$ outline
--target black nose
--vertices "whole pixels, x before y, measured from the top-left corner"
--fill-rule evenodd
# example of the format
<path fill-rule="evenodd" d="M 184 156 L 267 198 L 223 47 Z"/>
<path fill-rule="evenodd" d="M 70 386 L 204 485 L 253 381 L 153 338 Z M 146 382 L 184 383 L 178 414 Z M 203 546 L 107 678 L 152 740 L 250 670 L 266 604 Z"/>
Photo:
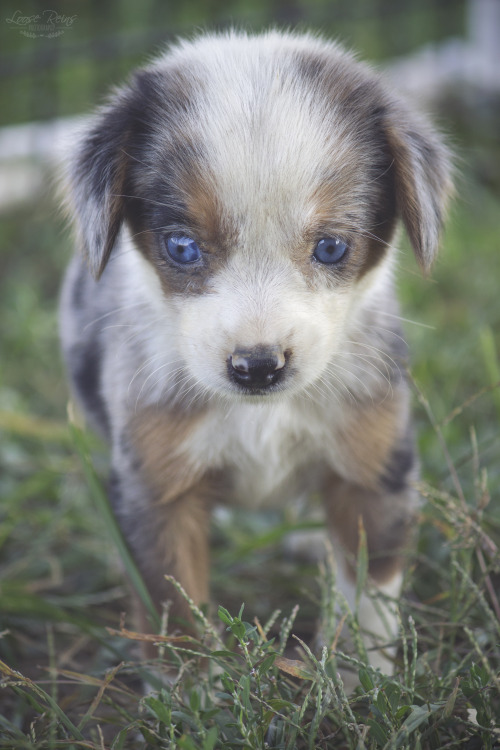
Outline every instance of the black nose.
<path fill-rule="evenodd" d="M 284 352 L 281 346 L 257 346 L 250 348 L 237 348 L 228 359 L 228 368 L 231 379 L 239 385 L 254 390 L 261 390 L 275 384 L 282 378 L 286 365 L 288 353 Z"/>

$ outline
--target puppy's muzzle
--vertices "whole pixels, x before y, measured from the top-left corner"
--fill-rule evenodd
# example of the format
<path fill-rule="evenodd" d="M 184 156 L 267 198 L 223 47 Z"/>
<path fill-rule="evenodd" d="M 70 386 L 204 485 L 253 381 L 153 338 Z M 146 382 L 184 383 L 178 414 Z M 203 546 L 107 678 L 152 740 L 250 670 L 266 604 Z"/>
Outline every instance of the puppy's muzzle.
<path fill-rule="evenodd" d="M 257 346 L 250 348 L 236 348 L 228 359 L 228 370 L 230 379 L 239 386 L 252 391 L 262 391 L 278 383 L 283 378 L 286 368 L 289 352 L 284 352 L 281 346 Z"/>

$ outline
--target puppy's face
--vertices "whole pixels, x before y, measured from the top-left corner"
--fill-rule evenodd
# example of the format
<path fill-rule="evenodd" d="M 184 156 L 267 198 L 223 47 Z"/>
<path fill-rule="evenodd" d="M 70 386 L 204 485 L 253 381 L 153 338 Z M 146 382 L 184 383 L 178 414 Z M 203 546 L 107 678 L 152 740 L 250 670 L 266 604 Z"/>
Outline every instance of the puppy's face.
<path fill-rule="evenodd" d="M 112 251 L 122 221 L 127 223 L 140 256 L 154 271 L 167 318 L 174 321 L 176 347 L 188 377 L 207 393 L 253 398 L 301 390 L 319 380 L 359 326 L 358 314 L 382 293 L 391 268 L 391 241 L 398 217 L 403 219 L 421 267 L 428 268 L 435 250 L 448 182 L 445 151 L 428 129 L 391 96 L 373 74 L 333 46 L 307 38 L 273 34 L 256 38 L 237 36 L 204 39 L 180 47 L 137 76 L 101 116 L 81 150 L 73 171 L 75 209 L 83 244 L 96 277 L 101 274 Z"/>

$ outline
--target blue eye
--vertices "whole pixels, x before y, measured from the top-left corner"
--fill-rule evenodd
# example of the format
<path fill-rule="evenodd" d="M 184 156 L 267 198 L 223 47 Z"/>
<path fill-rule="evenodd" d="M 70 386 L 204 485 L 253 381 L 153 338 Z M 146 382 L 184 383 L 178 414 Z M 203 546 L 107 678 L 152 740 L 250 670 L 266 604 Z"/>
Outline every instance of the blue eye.
<path fill-rule="evenodd" d="M 168 237 L 166 243 L 168 255 L 169 255 L 171 259 L 180 264 L 191 264 L 201 259 L 201 250 L 195 241 L 184 235 L 173 235 Z"/>
<path fill-rule="evenodd" d="M 316 260 L 323 264 L 334 264 L 340 261 L 344 256 L 348 248 L 347 244 L 338 238 L 333 237 L 321 239 L 317 244 L 313 256 Z"/>

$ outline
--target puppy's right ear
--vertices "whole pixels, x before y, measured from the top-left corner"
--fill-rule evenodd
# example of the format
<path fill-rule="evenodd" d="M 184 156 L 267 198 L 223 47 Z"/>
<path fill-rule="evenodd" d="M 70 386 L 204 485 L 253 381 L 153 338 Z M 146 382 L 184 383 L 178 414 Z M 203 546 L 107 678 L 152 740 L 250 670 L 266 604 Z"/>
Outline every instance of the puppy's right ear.
<path fill-rule="evenodd" d="M 121 92 L 112 103 L 98 114 L 92 126 L 81 142 L 77 153 L 69 169 L 69 198 L 70 210 L 76 227 L 78 242 L 87 259 L 90 271 L 96 280 L 100 277 L 109 259 L 123 221 L 125 197 L 124 186 L 128 163 L 127 147 L 131 123 L 131 112 L 126 93 Z"/>
<path fill-rule="evenodd" d="M 451 157 L 448 150 L 438 134 L 428 126 L 424 119 L 406 110 L 401 102 L 390 113 L 386 126 L 386 134 L 393 160 L 392 165 L 395 175 L 396 197 L 399 215 L 402 219 L 419 265 L 425 274 L 429 271 L 437 251 L 442 223 L 449 199 L 453 192 Z"/>

